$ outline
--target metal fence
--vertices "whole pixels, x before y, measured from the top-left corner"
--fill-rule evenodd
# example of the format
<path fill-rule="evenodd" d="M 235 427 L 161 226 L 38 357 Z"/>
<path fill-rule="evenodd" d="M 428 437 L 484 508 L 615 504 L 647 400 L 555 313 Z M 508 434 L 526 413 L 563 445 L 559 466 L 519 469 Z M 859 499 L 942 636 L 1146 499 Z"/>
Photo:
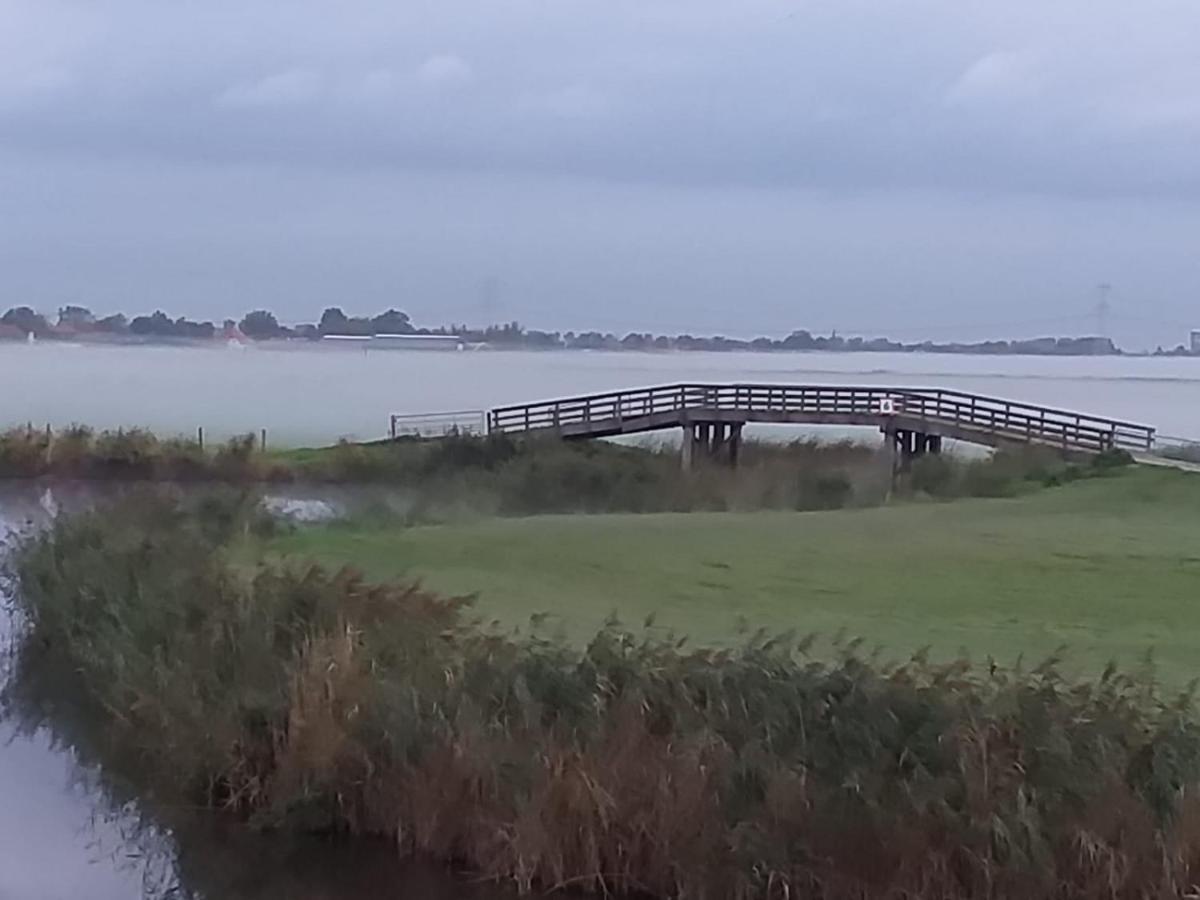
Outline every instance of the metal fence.
<path fill-rule="evenodd" d="M 422 414 L 394 414 L 390 416 L 389 434 L 392 439 L 403 437 L 417 437 L 426 438 L 443 437 L 456 434 L 467 435 L 482 435 L 487 433 L 487 416 L 483 410 L 467 410 L 438 413 Z"/>

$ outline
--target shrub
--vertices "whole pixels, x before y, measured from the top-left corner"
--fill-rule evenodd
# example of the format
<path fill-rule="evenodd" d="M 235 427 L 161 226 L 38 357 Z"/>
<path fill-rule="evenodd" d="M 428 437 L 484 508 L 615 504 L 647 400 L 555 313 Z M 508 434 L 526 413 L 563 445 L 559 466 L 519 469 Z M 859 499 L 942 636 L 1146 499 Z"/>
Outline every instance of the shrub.
<path fill-rule="evenodd" d="M 0 435 L 0 474 L 4 477 L 37 477 L 49 469 L 49 438 L 46 433 L 30 428 L 13 428 Z"/>
<path fill-rule="evenodd" d="M 965 465 L 962 477 L 962 493 L 968 496 L 994 498 L 1010 496 L 1017 492 L 1017 481 L 1011 471 L 1006 471 L 1006 467 L 992 462 L 972 462 Z"/>
<path fill-rule="evenodd" d="M 940 454 L 926 454 L 912 463 L 910 486 L 913 491 L 927 494 L 931 496 L 940 497 L 952 496 L 956 488 L 956 466 L 949 458 Z"/>
<path fill-rule="evenodd" d="M 153 434 L 143 429 L 136 428 L 102 432 L 96 437 L 91 468 L 94 475 L 106 477 L 149 479 L 155 474 L 155 465 L 159 452 L 159 442 Z"/>
<path fill-rule="evenodd" d="M 809 510 L 826 510 L 839 509 L 845 506 L 853 495 L 853 486 L 849 479 L 844 473 L 832 473 L 818 476 L 810 481 L 806 480 L 801 487 L 798 508 Z"/>
<path fill-rule="evenodd" d="M 1135 463 L 1135 459 L 1128 451 L 1118 448 L 1113 448 L 1104 451 L 1092 457 L 1091 464 L 1093 468 L 1103 470 L 1124 468 Z"/>
<path fill-rule="evenodd" d="M 212 476 L 209 456 L 197 441 L 184 438 L 165 439 L 161 442 L 158 462 L 155 468 L 156 476 L 171 481 L 190 481 L 203 480 Z"/>

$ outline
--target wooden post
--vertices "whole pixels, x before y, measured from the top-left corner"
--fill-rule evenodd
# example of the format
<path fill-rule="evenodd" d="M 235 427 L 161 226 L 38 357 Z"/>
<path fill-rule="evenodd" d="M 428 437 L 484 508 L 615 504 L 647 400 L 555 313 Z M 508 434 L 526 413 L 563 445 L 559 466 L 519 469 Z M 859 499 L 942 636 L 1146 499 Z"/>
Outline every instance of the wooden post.
<path fill-rule="evenodd" d="M 681 469 L 685 472 L 692 470 L 694 448 L 697 438 L 695 425 L 690 423 L 684 423 L 682 431 L 683 431 L 681 448 Z"/>
<path fill-rule="evenodd" d="M 729 444 L 729 463 L 732 468 L 736 468 L 739 462 L 740 448 L 742 437 L 743 423 L 738 422 L 732 425 L 730 429 Z"/>
<path fill-rule="evenodd" d="M 202 451 L 204 448 L 204 431 L 202 426 L 197 428 L 197 437 L 199 449 Z"/>
<path fill-rule="evenodd" d="M 267 448 L 267 431 L 264 427 L 261 431 L 260 450 L 261 452 L 265 453 Z"/>

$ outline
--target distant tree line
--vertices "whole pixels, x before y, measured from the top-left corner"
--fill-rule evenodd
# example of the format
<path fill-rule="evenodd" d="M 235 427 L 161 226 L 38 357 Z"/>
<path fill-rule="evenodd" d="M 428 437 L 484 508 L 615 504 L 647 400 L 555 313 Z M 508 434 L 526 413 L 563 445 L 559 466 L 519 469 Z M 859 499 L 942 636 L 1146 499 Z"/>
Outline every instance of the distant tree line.
<path fill-rule="evenodd" d="M 244 337 L 253 340 L 318 340 L 325 336 L 426 335 L 454 335 L 469 343 L 516 349 L 559 350 L 920 352 L 957 354 L 1086 355 L 1118 355 L 1122 351 L 1106 337 L 1048 337 L 1026 340 L 967 343 L 900 343 L 889 339 L 815 335 L 806 330 L 795 330 L 782 339 L 763 337 L 740 339 L 721 336 L 665 335 L 632 332 L 623 336 L 595 331 L 550 332 L 524 328 L 518 321 L 478 328 L 460 324 L 432 328 L 416 327 L 405 312 L 392 308 L 374 316 L 349 316 L 339 307 L 326 308 L 316 324 L 283 325 L 268 309 L 252 310 L 239 320 L 227 319 L 221 324 L 171 317 L 159 310 L 129 319 L 120 313 L 97 318 L 88 308 L 71 304 L 60 309 L 54 323 L 28 306 L 13 307 L 0 316 L 0 337 L 23 337 L 32 333 L 36 338 L 80 339 L 177 340 L 203 341 Z"/>

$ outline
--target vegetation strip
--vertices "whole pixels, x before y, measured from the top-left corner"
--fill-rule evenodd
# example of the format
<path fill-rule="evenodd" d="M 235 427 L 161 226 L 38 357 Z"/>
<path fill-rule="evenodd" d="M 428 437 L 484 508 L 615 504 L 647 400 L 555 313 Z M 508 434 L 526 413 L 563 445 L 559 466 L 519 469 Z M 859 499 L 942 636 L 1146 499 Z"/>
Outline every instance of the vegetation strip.
<path fill-rule="evenodd" d="M 1180 896 L 1195 883 L 1200 856 L 1200 735 L 1190 697 L 1164 701 L 1152 683 L 1109 671 L 1094 683 L 1068 683 L 1051 662 L 1026 672 L 915 660 L 899 668 L 880 665 L 848 643 L 832 663 L 808 659 L 806 640 L 758 634 L 729 649 L 689 650 L 683 641 L 609 624 L 580 650 L 540 635 L 481 628 L 462 599 L 445 599 L 403 583 L 368 584 L 355 574 L 293 564 L 235 565 L 230 559 L 247 534 L 268 529 L 252 499 L 179 500 L 146 494 L 59 521 L 18 548 L 12 566 L 20 633 L 7 703 L 30 723 L 45 720 L 92 748 L 108 773 L 162 804 L 203 804 L 267 828 L 390 836 L 403 851 L 456 861 L 525 890 L 563 886 L 646 893 L 659 897 L 1008 898 Z"/>

